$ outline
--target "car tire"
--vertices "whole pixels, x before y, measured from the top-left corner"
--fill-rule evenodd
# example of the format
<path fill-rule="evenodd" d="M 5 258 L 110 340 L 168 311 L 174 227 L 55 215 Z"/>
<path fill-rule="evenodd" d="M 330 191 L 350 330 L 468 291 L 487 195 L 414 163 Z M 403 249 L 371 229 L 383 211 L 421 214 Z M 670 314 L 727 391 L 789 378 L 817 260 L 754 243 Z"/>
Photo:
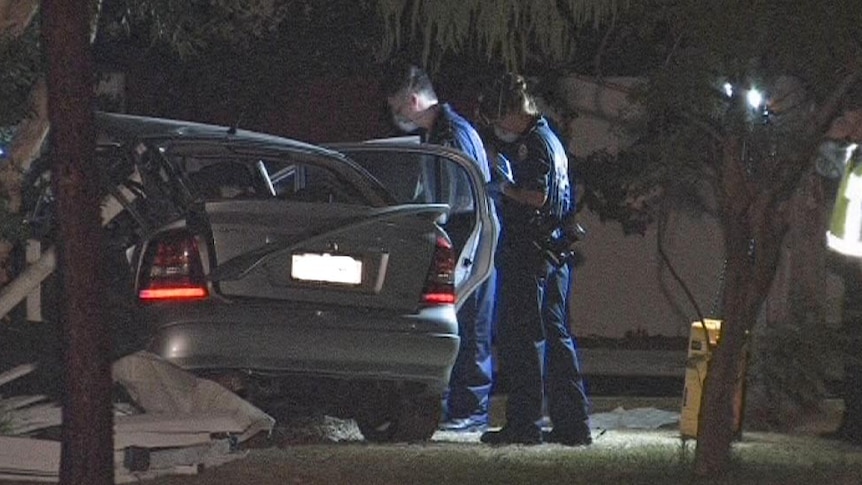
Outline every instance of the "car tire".
<path fill-rule="evenodd" d="M 436 395 L 423 394 L 411 396 L 403 396 L 397 399 L 388 406 L 380 407 L 362 412 L 355 418 L 358 428 L 367 441 L 380 443 L 403 442 L 420 442 L 430 440 L 438 427 L 441 414 L 441 397 Z"/>

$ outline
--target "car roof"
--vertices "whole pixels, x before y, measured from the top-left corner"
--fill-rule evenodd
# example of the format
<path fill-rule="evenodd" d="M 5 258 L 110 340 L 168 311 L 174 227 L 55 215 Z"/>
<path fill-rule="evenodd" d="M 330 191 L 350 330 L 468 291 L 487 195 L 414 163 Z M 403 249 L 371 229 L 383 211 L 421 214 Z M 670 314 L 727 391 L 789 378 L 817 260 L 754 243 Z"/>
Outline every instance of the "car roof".
<path fill-rule="evenodd" d="M 240 130 L 225 126 L 164 118 L 96 111 L 94 119 L 98 135 L 97 144 L 104 147 L 125 146 L 143 141 L 166 142 L 197 142 L 214 143 L 220 145 L 241 146 L 282 151 L 286 150 L 296 154 L 304 154 L 320 160 L 324 159 L 338 162 L 332 166 L 337 166 L 341 172 L 351 177 L 359 177 L 372 182 L 379 195 L 385 203 L 392 203 L 393 197 L 380 182 L 362 166 L 356 163 L 340 151 L 287 138 L 246 130 Z"/>
<path fill-rule="evenodd" d="M 134 140 L 151 139 L 220 139 L 230 142 L 244 142 L 261 145 L 277 145 L 283 147 L 291 147 L 302 151 L 339 156 L 339 152 L 296 140 L 263 133 L 210 124 L 163 118 L 104 112 L 95 112 L 95 122 L 100 144 L 127 143 Z"/>

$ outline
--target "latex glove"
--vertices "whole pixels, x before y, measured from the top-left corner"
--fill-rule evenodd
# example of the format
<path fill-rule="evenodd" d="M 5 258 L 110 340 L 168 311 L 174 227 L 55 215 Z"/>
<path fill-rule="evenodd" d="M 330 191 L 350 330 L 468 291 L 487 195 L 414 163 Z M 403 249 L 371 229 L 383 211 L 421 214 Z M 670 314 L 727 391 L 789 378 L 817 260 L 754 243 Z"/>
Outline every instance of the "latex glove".
<path fill-rule="evenodd" d="M 510 162 L 504 155 L 497 153 L 493 160 L 493 164 L 492 179 L 505 182 L 510 184 L 514 184 L 513 176 Z"/>

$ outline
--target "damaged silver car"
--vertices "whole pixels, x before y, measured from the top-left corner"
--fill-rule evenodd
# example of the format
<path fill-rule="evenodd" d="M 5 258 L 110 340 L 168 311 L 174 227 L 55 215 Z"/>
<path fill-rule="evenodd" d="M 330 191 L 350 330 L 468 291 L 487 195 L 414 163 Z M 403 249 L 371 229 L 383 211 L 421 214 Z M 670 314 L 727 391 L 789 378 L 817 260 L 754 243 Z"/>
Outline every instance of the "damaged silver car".
<path fill-rule="evenodd" d="M 104 169 L 104 186 L 115 213 L 104 217 L 110 248 L 128 271 L 128 291 L 116 284 L 115 291 L 134 295 L 130 321 L 140 338 L 123 340 L 132 350 L 145 349 L 199 375 L 215 379 L 262 406 L 278 402 L 310 407 L 334 416 L 354 418 L 366 439 L 377 441 L 428 440 L 437 428 L 441 400 L 459 347 L 456 314 L 460 302 L 489 276 L 497 231 L 480 170 L 460 152 L 436 146 L 405 142 L 368 142 L 324 148 L 274 136 L 218 126 L 128 115 L 97 113 L 98 161 Z M 32 204 L 32 222 L 36 226 L 50 219 L 50 190 L 42 190 Z"/>

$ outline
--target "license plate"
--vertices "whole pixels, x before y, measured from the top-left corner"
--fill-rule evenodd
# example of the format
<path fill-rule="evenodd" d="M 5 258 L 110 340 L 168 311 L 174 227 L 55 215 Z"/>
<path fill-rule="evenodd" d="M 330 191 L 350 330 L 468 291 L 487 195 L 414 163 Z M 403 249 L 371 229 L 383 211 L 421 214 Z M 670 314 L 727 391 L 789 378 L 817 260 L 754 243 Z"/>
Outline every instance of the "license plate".
<path fill-rule="evenodd" d="M 362 261 L 349 256 L 334 255 L 326 253 L 321 254 L 315 253 L 292 254 L 291 277 L 298 280 L 358 285 L 362 283 Z"/>

